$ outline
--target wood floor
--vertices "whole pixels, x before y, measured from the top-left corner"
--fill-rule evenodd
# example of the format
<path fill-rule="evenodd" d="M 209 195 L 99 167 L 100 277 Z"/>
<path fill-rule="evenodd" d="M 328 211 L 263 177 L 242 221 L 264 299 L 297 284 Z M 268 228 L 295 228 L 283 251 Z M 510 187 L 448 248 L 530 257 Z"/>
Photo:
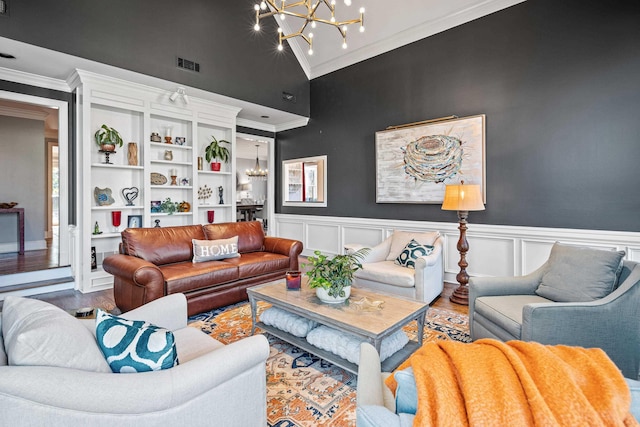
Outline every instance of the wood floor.
<path fill-rule="evenodd" d="M 116 307 L 113 295 L 113 290 L 108 290 L 95 292 L 84 294 L 78 291 L 72 290 L 67 290 L 38 295 L 31 297 L 33 298 L 49 302 L 57 306 L 66 310 L 72 310 L 84 307 L 97 307 L 117 315 L 120 311 Z M 462 314 L 468 314 L 468 307 L 453 303 L 449 299 L 449 297 L 457 285 L 454 285 L 445 283 L 445 288 L 442 295 L 432 302 L 431 307 L 447 309 Z M 0 302 L 0 311 L 2 306 L 2 302 Z"/>
<path fill-rule="evenodd" d="M 14 274 L 19 273 L 36 271 L 59 267 L 59 253 L 57 240 L 47 239 L 47 249 L 26 251 L 22 256 L 17 252 L 0 254 L 0 281 L 2 275 Z"/>

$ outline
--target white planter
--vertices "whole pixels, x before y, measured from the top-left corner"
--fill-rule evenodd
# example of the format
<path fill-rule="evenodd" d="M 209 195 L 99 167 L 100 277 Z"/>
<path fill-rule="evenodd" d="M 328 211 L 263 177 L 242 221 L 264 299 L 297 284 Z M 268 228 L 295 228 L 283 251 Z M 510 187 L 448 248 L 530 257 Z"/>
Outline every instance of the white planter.
<path fill-rule="evenodd" d="M 329 295 L 327 290 L 321 287 L 316 288 L 316 295 L 322 302 L 331 304 L 335 304 L 342 303 L 349 298 L 351 290 L 351 286 L 347 286 L 343 288 L 345 295 L 344 297 L 334 297 Z"/>

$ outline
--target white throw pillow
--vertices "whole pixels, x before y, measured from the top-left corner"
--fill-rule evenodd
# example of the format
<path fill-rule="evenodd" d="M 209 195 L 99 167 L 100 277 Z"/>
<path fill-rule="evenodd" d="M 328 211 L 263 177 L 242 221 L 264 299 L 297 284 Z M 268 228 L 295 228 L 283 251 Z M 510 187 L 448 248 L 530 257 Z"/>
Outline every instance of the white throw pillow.
<path fill-rule="evenodd" d="M 192 262 L 195 263 L 207 261 L 218 260 L 229 258 L 240 257 L 238 250 L 238 235 L 227 239 L 211 240 L 202 240 L 192 239 L 193 245 L 193 254 L 194 254 Z"/>
<path fill-rule="evenodd" d="M 63 310 L 48 303 L 33 299 L 12 296 L 8 296 L 4 302 L 2 316 L 2 328 L 9 365 L 63 367 L 89 371 L 110 373 L 111 371 L 102 354 L 91 331 L 84 326 L 75 318 Z"/>
<path fill-rule="evenodd" d="M 433 246 L 435 242 L 440 235 L 439 231 L 431 232 L 426 232 L 422 233 L 402 231 L 393 231 L 390 250 L 386 260 L 389 261 L 394 261 L 398 257 L 405 247 L 412 239 L 416 240 L 420 245 Z"/>

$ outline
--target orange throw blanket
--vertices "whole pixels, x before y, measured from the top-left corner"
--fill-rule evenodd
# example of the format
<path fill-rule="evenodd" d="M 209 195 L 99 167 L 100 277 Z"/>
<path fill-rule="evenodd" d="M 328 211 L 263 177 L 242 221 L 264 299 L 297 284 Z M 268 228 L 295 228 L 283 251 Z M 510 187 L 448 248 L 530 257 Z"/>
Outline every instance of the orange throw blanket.
<path fill-rule="evenodd" d="M 471 344 L 449 341 L 431 342 L 424 345 L 397 369 L 412 366 L 417 385 L 418 407 L 413 426 L 639 426 L 629 411 L 631 400 L 630 393 L 619 370 L 602 350 L 563 346 L 547 346 L 532 342 L 512 341 L 505 343 L 489 339 L 483 339 Z M 385 383 L 395 393 L 397 384 L 391 375 Z"/>

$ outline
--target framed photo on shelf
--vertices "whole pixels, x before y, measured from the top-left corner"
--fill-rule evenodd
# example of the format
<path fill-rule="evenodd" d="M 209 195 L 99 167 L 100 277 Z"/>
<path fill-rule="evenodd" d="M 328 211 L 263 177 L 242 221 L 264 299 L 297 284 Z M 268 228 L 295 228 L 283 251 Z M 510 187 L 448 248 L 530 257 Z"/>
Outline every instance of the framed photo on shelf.
<path fill-rule="evenodd" d="M 127 227 L 130 228 L 141 228 L 142 226 L 142 215 L 128 215 L 128 220 Z"/>
<path fill-rule="evenodd" d="M 161 201 L 151 201 L 151 213 L 160 213 L 161 211 Z"/>
<path fill-rule="evenodd" d="M 95 246 L 92 246 L 91 249 L 91 270 L 96 270 L 97 268 L 97 257 L 96 250 Z"/>

